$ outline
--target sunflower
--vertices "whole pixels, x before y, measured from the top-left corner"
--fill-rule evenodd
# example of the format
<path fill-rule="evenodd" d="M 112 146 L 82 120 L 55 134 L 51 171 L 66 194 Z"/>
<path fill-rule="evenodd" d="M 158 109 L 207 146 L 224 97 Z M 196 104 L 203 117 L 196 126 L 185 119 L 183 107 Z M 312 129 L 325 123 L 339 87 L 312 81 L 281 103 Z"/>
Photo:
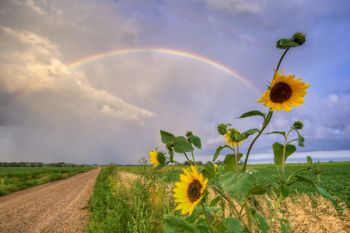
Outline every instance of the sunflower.
<path fill-rule="evenodd" d="M 150 161 L 151 165 L 152 164 L 154 168 L 160 165 L 165 163 L 166 159 L 165 155 L 163 154 L 165 153 L 159 152 L 156 150 L 154 150 L 149 153 Z"/>
<path fill-rule="evenodd" d="M 173 191 L 174 193 L 173 195 L 177 204 L 176 210 L 181 210 L 181 214 L 185 215 L 188 213 L 190 216 L 196 206 L 201 200 L 203 196 L 204 191 L 207 185 L 208 181 L 202 174 L 198 172 L 195 166 L 190 166 L 192 167 L 183 169 L 183 174 L 180 175 L 180 182 L 175 182 L 175 187 Z"/>
<path fill-rule="evenodd" d="M 225 141 L 227 145 L 236 146 L 238 146 L 242 144 L 243 142 L 243 140 L 239 141 L 238 140 L 234 140 L 235 137 L 240 135 L 240 132 L 238 130 L 234 129 L 229 129 L 224 136 Z"/>
<path fill-rule="evenodd" d="M 310 85 L 306 83 L 302 82 L 302 78 L 295 79 L 294 75 L 288 75 L 280 74 L 276 71 L 275 77 L 272 81 L 270 87 L 264 93 L 262 97 L 258 101 L 268 107 L 272 110 L 276 110 L 278 111 L 283 110 L 287 112 L 291 111 L 292 107 L 299 106 L 304 103 L 304 97 L 307 93 L 306 90 Z"/>

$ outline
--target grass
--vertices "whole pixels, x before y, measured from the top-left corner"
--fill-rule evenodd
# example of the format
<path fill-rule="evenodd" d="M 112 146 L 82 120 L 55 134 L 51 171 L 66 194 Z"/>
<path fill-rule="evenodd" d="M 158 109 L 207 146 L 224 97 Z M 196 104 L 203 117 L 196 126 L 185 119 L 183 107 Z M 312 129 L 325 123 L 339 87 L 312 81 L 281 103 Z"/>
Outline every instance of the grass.
<path fill-rule="evenodd" d="M 166 196 L 166 182 L 157 180 L 150 178 L 146 179 L 138 179 L 130 182 L 129 186 L 125 184 L 126 180 L 123 180 L 119 173 L 121 167 L 111 166 L 103 168 L 97 179 L 93 195 L 90 201 L 91 218 L 86 230 L 86 232 L 97 233 L 101 232 L 106 233 L 112 232 L 117 233 L 132 233 L 137 232 L 144 233 L 163 232 L 162 225 L 163 217 L 166 213 L 170 212 L 173 208 Z"/>
<path fill-rule="evenodd" d="M 90 203 L 91 219 L 85 231 L 89 233 L 128 233 L 135 232 L 144 233 L 163 232 L 163 223 L 164 219 L 167 214 L 179 214 L 174 211 L 174 204 L 168 184 L 177 181 L 182 168 L 178 166 L 170 166 L 154 172 L 150 166 L 109 166 L 103 168 L 97 180 Z M 343 200 L 349 205 L 350 191 L 350 162 L 345 163 L 324 163 L 321 165 L 322 171 L 321 185 L 329 191 Z M 263 173 L 262 178 L 268 178 L 276 172 L 274 165 L 250 165 L 249 168 L 258 170 Z M 294 194 L 303 193 L 312 194 L 316 192 L 309 186 L 301 184 L 295 187 Z M 290 173 L 300 168 L 305 167 L 303 164 L 289 164 L 286 172 Z M 134 180 L 125 178 L 122 174 L 125 171 L 138 174 L 138 178 Z"/>
<path fill-rule="evenodd" d="M 83 172 L 87 171 L 92 169 L 94 167 L 0 167 L 0 196 L 4 195 L 38 185 L 61 179 Z"/>

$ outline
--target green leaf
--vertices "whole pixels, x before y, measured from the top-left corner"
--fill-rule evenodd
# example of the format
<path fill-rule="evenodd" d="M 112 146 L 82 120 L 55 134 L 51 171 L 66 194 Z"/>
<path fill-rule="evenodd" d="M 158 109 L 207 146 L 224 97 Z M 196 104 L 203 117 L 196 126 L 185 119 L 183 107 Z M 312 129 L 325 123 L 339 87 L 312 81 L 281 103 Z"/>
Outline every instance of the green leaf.
<path fill-rule="evenodd" d="M 175 137 L 174 135 L 166 131 L 160 130 L 161 140 L 164 144 L 166 144 L 174 141 Z"/>
<path fill-rule="evenodd" d="M 226 145 L 224 146 L 219 146 L 216 150 L 213 157 L 213 161 L 215 161 L 218 157 L 221 151 L 225 148 L 230 148 Z"/>
<path fill-rule="evenodd" d="M 188 223 L 185 219 L 178 217 L 170 215 L 165 218 L 163 227 L 165 233 L 176 233 L 180 232 L 187 233 L 200 233 L 200 230 L 196 228 L 197 227 L 193 224 Z"/>
<path fill-rule="evenodd" d="M 220 184 L 222 188 L 240 201 L 244 200 L 246 197 L 252 194 L 256 194 L 261 193 L 261 190 L 265 190 L 267 189 L 262 187 L 263 184 L 257 182 L 258 180 L 258 172 L 254 170 L 247 170 L 247 171 L 240 173 L 239 173 L 232 171 L 227 172 L 220 176 Z"/>
<path fill-rule="evenodd" d="M 304 147 L 304 144 L 305 138 L 299 134 L 298 137 L 298 146 L 300 147 Z"/>
<path fill-rule="evenodd" d="M 182 136 L 177 136 L 179 137 L 176 137 L 174 141 L 175 141 L 174 150 L 175 152 L 179 153 L 183 153 L 193 151 L 193 148 L 191 144 L 186 138 Z"/>
<path fill-rule="evenodd" d="M 211 201 L 209 205 L 212 207 L 217 205 L 221 200 L 222 202 L 222 197 L 219 195 L 217 196 L 212 200 Z"/>
<path fill-rule="evenodd" d="M 224 166 L 226 171 L 236 171 L 236 163 L 238 166 L 238 163 L 242 157 L 243 156 L 242 153 L 238 153 L 240 154 L 237 154 L 237 159 L 238 159 L 236 162 L 236 156 L 234 154 L 230 154 L 226 155 L 225 159 L 224 160 Z"/>
<path fill-rule="evenodd" d="M 255 221 L 257 226 L 258 226 L 262 233 L 267 233 L 269 232 L 269 228 L 270 228 L 265 218 L 256 211 L 255 210 L 252 214 L 253 219 L 254 217 L 254 221 Z"/>
<path fill-rule="evenodd" d="M 297 175 L 295 176 L 297 180 L 305 183 L 308 183 L 314 186 L 317 191 L 323 196 L 328 199 L 334 202 L 336 201 L 336 198 L 324 189 L 308 178 L 307 178 L 303 176 Z"/>
<path fill-rule="evenodd" d="M 191 142 L 196 148 L 201 149 L 202 145 L 201 143 L 201 139 L 197 136 L 193 136 L 189 137 L 189 138 Z"/>
<path fill-rule="evenodd" d="M 215 175 L 215 168 L 213 163 L 212 162 L 208 162 L 205 164 L 204 171 L 205 172 L 203 172 L 206 178 L 210 179 L 214 177 Z"/>
<path fill-rule="evenodd" d="M 282 131 L 273 131 L 268 133 L 267 133 L 264 135 L 273 134 L 279 134 L 285 137 L 283 138 L 286 138 L 286 132 Z"/>
<path fill-rule="evenodd" d="M 225 233 L 240 233 L 244 231 L 244 227 L 242 225 L 239 220 L 238 220 L 234 218 L 230 217 L 225 219 L 224 224 Z"/>
<path fill-rule="evenodd" d="M 280 219 L 281 232 L 284 233 L 290 233 L 291 232 L 290 225 L 283 222 L 285 221 L 281 220 Z"/>
<path fill-rule="evenodd" d="M 273 145 L 274 157 L 274 161 L 276 165 L 280 165 L 282 164 L 283 156 L 283 151 L 284 147 L 282 144 L 278 143 L 274 143 Z M 288 157 L 296 151 L 296 147 L 295 146 L 291 144 L 287 144 L 286 146 L 285 153 L 284 162 L 286 161 Z"/>
<path fill-rule="evenodd" d="M 299 44 L 295 42 L 291 39 L 281 38 L 283 39 L 278 40 L 276 44 L 276 47 L 281 49 L 285 49 L 289 47 L 295 47 L 300 46 Z"/>
<path fill-rule="evenodd" d="M 251 129 L 244 132 L 240 135 L 240 140 L 243 140 L 256 133 L 260 132 L 260 130 L 255 128 L 253 129 Z"/>
<path fill-rule="evenodd" d="M 247 112 L 243 114 L 238 118 L 243 118 L 255 116 L 260 116 L 264 118 L 265 120 L 265 113 L 263 113 L 257 110 L 255 110 Z"/>

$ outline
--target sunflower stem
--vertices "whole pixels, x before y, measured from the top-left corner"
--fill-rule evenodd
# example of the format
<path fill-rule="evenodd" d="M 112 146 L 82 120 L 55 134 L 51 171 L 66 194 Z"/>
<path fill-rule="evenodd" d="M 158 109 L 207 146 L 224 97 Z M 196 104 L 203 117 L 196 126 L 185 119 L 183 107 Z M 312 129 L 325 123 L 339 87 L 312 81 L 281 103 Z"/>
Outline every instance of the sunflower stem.
<path fill-rule="evenodd" d="M 257 135 L 253 140 L 250 145 L 248 149 L 247 155 L 246 155 L 244 164 L 243 169 L 244 172 L 246 169 L 246 167 L 251 150 L 253 146 L 257 140 L 261 135 L 269 123 L 272 117 L 273 113 L 273 111 L 269 110 L 269 111 L 266 117 L 262 127 Z"/>
<path fill-rule="evenodd" d="M 277 72 L 278 71 L 282 61 L 284 58 L 286 54 L 290 48 L 289 46 L 288 48 L 286 48 L 284 52 L 280 58 L 280 59 L 276 67 L 275 72 Z"/>
<path fill-rule="evenodd" d="M 213 232 L 211 223 L 210 222 L 206 211 L 203 203 L 201 203 L 202 210 L 206 220 L 207 224 L 209 228 L 210 232 Z"/>
<path fill-rule="evenodd" d="M 261 135 L 269 123 L 272 117 L 273 113 L 274 112 L 270 109 L 268 114 L 265 119 L 262 127 L 260 131 L 256 137 L 253 140 L 248 149 L 248 151 L 245 160 L 243 170 L 244 172 L 246 169 L 246 167 L 251 150 L 256 141 Z M 278 71 L 283 60 L 288 51 L 289 51 L 290 47 L 289 47 L 285 49 L 285 50 L 281 56 L 276 67 L 274 77 Z"/>

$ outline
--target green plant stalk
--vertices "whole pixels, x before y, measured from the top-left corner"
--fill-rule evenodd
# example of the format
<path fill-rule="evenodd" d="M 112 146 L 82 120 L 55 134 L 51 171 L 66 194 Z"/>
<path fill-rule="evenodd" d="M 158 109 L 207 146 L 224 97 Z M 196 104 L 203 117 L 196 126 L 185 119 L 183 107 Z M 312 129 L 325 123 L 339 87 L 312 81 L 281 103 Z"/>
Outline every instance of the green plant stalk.
<path fill-rule="evenodd" d="M 243 170 L 244 172 L 246 169 L 246 167 L 251 150 L 256 141 L 261 135 L 269 123 L 272 117 L 273 113 L 273 111 L 269 110 L 269 112 L 264 121 L 262 128 L 258 134 L 253 140 L 248 149 L 248 151 L 245 160 Z M 275 73 L 274 78 L 280 67 L 281 63 L 283 60 L 288 51 L 289 51 L 290 47 L 289 47 L 285 49 L 285 50 L 281 56 L 275 70 Z"/>
<path fill-rule="evenodd" d="M 269 110 L 269 111 L 265 119 L 262 127 L 257 135 L 253 140 L 250 145 L 248 149 L 247 155 L 246 155 L 244 164 L 243 169 L 244 172 L 246 170 L 246 166 L 248 161 L 251 150 L 253 146 L 257 140 L 261 135 L 269 123 L 272 117 L 273 113 L 273 111 Z"/>
<path fill-rule="evenodd" d="M 289 49 L 291 48 L 289 47 L 287 48 L 286 48 L 279 61 L 276 67 L 275 72 L 277 72 L 279 70 L 281 63 Z"/>
<path fill-rule="evenodd" d="M 249 232 L 253 232 L 252 227 L 252 221 L 249 209 L 249 207 L 246 199 L 244 203 L 245 208 L 246 216 L 247 214 L 248 228 Z"/>
<path fill-rule="evenodd" d="M 283 149 L 283 153 L 281 166 L 282 170 L 282 174 L 284 177 L 285 171 L 285 161 L 286 147 L 288 143 L 288 139 L 291 132 L 292 132 L 293 128 L 291 128 L 288 132 L 286 136 L 285 137 L 285 141 Z"/>
<path fill-rule="evenodd" d="M 240 216 L 238 211 L 234 205 L 234 204 L 231 199 L 226 196 L 223 192 L 216 187 L 215 186 L 213 187 L 214 191 L 216 191 L 218 193 L 226 200 L 233 211 L 236 217 L 240 219 L 241 221 L 241 216 Z"/>
<path fill-rule="evenodd" d="M 208 218 L 207 214 L 205 210 L 205 208 L 202 202 L 201 204 L 202 210 L 206 220 L 207 224 L 209 228 L 210 232 L 213 232 L 212 228 L 213 228 Z"/>
<path fill-rule="evenodd" d="M 270 224 L 270 229 L 269 233 L 272 233 L 273 231 L 273 227 L 272 225 L 275 220 L 276 220 L 277 216 L 277 211 L 279 210 L 280 206 L 281 198 L 282 194 L 280 194 L 277 199 L 274 210 L 273 215 L 272 217 L 269 226 Z"/>

